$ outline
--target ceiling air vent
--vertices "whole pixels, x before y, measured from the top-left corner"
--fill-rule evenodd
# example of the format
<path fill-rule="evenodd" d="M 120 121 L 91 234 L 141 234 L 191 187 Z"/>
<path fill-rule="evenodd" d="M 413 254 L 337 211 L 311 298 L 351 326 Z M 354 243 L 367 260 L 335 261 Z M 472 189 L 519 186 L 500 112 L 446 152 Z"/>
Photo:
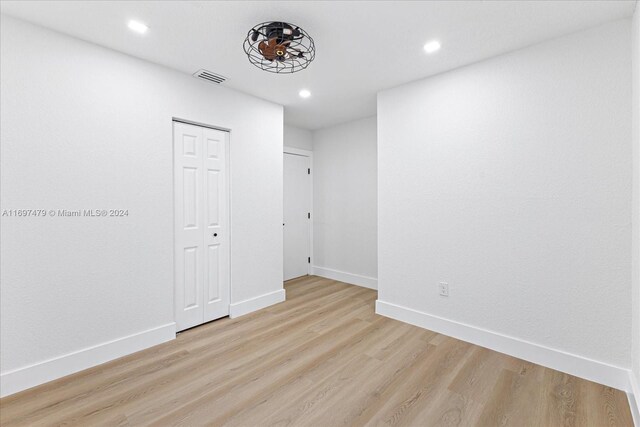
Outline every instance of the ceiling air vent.
<path fill-rule="evenodd" d="M 192 75 L 196 77 L 213 83 L 220 84 L 227 80 L 226 79 L 226 78 L 222 76 L 212 72 L 202 69 L 201 69 Z"/>

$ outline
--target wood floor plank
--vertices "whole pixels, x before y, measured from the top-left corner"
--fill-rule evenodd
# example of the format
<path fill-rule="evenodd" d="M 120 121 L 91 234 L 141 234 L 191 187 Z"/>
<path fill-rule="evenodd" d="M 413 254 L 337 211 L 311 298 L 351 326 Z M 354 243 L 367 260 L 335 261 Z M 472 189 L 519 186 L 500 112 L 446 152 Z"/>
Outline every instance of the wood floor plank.
<path fill-rule="evenodd" d="M 445 391 L 444 390 L 437 395 L 432 404 L 424 408 L 417 418 L 422 425 L 433 426 L 473 426 L 483 409 L 482 405 L 471 399 L 458 393 L 449 390 Z"/>
<path fill-rule="evenodd" d="M 353 425 L 462 426 L 633 426 L 625 393 L 439 334 L 374 314 L 376 291 L 314 276 L 306 276 L 285 282 L 287 301 L 236 319 L 222 319 L 181 333 L 172 341 L 78 373 L 0 400 L 0 422 L 1 426 L 106 425 L 151 425 L 318 426 Z"/>
<path fill-rule="evenodd" d="M 541 398 L 543 391 L 542 384 L 533 378 L 519 375 L 507 369 L 500 371 L 498 380 L 484 409 L 478 421 L 478 425 L 518 426 L 539 426 L 544 425 L 540 416 Z"/>
<path fill-rule="evenodd" d="M 580 389 L 579 382 L 575 377 L 556 371 L 550 370 L 546 370 L 544 379 L 542 385 L 543 389 L 548 395 L 543 397 L 540 402 L 541 406 L 540 414 L 542 425 L 551 425 L 574 426 L 578 425 L 576 421 L 577 409 L 579 407 Z"/>
<path fill-rule="evenodd" d="M 634 425 L 627 398 L 618 390 L 603 385 L 588 381 L 580 380 L 577 386 L 579 390 L 579 397 L 577 402 L 576 421 L 577 426 L 585 425 L 618 426 L 625 426 Z M 553 402 L 549 402 L 548 405 L 553 405 Z"/>
<path fill-rule="evenodd" d="M 497 372 L 501 371 L 506 366 L 506 361 L 503 355 L 485 348 L 476 347 L 458 374 L 449 386 L 450 390 L 475 401 L 481 404 L 485 404 L 498 378 Z"/>
<path fill-rule="evenodd" d="M 317 364 L 313 367 L 299 376 L 298 380 L 304 380 L 311 385 L 305 388 L 300 388 L 295 382 L 291 382 L 276 390 L 269 390 L 269 396 L 260 396 L 261 405 L 247 408 L 232 418 L 230 424 L 242 426 L 250 424 L 252 420 L 259 419 L 264 420 L 265 425 L 281 425 L 300 424 L 301 418 L 305 418 L 308 413 L 322 401 L 322 406 L 329 406 L 324 399 L 336 394 L 332 392 L 348 382 L 344 380 L 343 373 L 348 373 L 360 372 L 361 363 L 366 363 L 380 367 L 382 362 L 377 363 L 367 355 L 365 351 L 368 346 L 380 340 L 386 333 L 393 333 L 396 324 L 385 319 L 378 319 L 380 326 L 366 335 L 365 339 L 356 343 L 352 343 L 326 359 L 322 364 Z M 367 389 L 366 384 L 354 382 L 355 386 Z M 412 351 L 417 351 L 417 346 L 411 345 Z M 336 375 L 326 375 L 331 371 Z M 373 372 L 381 372 L 378 368 Z M 266 406 L 262 403 L 272 403 Z"/>
<path fill-rule="evenodd" d="M 436 346 L 436 351 L 431 353 L 429 357 L 420 358 L 412 365 L 412 369 L 406 371 L 406 375 L 397 378 L 394 384 L 387 389 L 387 396 L 381 402 L 381 407 L 372 407 L 359 418 L 356 424 L 364 423 L 374 425 L 418 425 L 421 421 L 416 417 L 422 409 L 432 404 L 438 393 L 446 389 L 452 378 L 457 372 L 461 363 L 471 348 L 470 344 L 451 339 Z"/>
<path fill-rule="evenodd" d="M 275 388 L 299 376 L 332 353 L 337 351 L 352 340 L 362 336 L 368 335 L 375 326 L 354 318 L 350 323 L 343 324 L 335 328 L 329 333 L 320 336 L 302 345 L 292 347 L 291 349 L 261 362 L 255 371 L 240 375 L 239 381 L 234 380 L 226 390 L 210 392 L 197 399 L 192 399 L 188 404 L 158 420 L 158 425 L 189 424 L 202 424 L 221 420 L 218 424 L 238 411 L 237 406 L 242 407 L 244 403 L 238 403 L 237 399 L 246 403 L 255 401 L 254 395 L 259 392 L 260 387 Z M 244 375 L 247 381 L 242 381 Z M 221 411 L 216 409 L 225 408 Z"/>
<path fill-rule="evenodd" d="M 435 347 L 421 340 L 407 339 L 398 347 L 396 352 L 382 360 L 384 369 L 379 369 L 370 374 L 366 373 L 362 375 L 358 372 L 351 372 L 351 380 L 343 383 L 330 394 L 325 393 L 325 389 L 313 390 L 302 399 L 302 406 L 298 401 L 293 403 L 304 410 L 292 417 L 295 425 L 317 425 L 322 424 L 326 421 L 333 425 L 356 425 L 368 409 L 380 405 L 387 390 L 397 384 L 396 379 L 406 374 L 417 359 L 425 357 L 429 352 L 435 351 Z M 333 376 L 325 380 L 322 384 L 339 380 L 341 376 Z M 321 397 L 324 403 L 317 405 Z M 343 409 L 339 410 L 334 410 L 342 405 Z"/>

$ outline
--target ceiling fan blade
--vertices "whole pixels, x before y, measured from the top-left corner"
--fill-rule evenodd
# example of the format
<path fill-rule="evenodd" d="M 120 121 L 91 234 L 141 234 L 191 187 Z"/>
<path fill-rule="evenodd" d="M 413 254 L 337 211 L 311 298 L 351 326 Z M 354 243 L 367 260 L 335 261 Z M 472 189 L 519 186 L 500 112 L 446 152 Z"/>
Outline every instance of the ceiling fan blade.
<path fill-rule="evenodd" d="M 272 61 L 276 59 L 277 39 L 273 38 L 266 43 L 263 41 L 259 43 L 258 48 L 260 52 L 266 60 Z"/>

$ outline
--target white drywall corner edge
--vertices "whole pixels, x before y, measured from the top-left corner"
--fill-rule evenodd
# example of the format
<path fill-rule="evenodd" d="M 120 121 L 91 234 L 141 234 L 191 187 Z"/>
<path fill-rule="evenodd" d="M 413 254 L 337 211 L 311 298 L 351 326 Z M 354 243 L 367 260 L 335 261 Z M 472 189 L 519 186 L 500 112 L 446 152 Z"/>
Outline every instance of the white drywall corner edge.
<path fill-rule="evenodd" d="M 629 377 L 630 389 L 627 393 L 628 398 L 631 411 L 635 426 L 640 427 L 640 385 L 637 379 L 632 371 L 629 371 Z"/>

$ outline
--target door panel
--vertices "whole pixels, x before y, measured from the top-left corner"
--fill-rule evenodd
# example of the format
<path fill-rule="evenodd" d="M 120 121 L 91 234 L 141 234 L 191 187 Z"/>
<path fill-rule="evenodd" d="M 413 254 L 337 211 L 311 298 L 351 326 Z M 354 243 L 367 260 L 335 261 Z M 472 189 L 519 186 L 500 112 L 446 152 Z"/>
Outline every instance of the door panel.
<path fill-rule="evenodd" d="M 208 250 L 207 257 L 208 269 L 209 274 L 207 279 L 208 283 L 208 294 L 207 303 L 214 302 L 220 299 L 220 272 L 219 268 L 220 264 L 220 254 L 219 245 L 209 245 Z"/>
<path fill-rule="evenodd" d="M 177 330 L 182 330 L 223 316 L 228 315 L 230 298 L 229 255 L 229 235 L 227 160 L 228 133 L 220 131 L 174 122 L 174 135 L 175 271 L 175 297 Z"/>
<path fill-rule="evenodd" d="M 207 177 L 208 201 L 207 208 L 208 226 L 218 226 L 220 214 L 219 209 L 219 183 L 220 179 L 219 174 L 220 172 L 216 170 L 207 170 Z"/>
<path fill-rule="evenodd" d="M 205 277 L 207 282 L 204 287 L 205 294 L 204 321 L 208 321 L 229 315 L 230 288 L 229 249 L 230 249 L 229 230 L 228 188 L 227 159 L 228 132 L 204 128 L 203 131 L 207 153 L 204 163 L 207 176 L 204 193 L 206 210 L 207 223 L 204 235 L 207 252 L 205 271 Z"/>
<path fill-rule="evenodd" d="M 198 212 L 197 199 L 197 194 L 198 168 L 188 167 L 183 167 L 183 209 L 184 229 L 190 229 L 197 228 L 197 216 Z"/>
<path fill-rule="evenodd" d="M 308 172 L 310 165 L 310 157 L 284 153 L 284 270 L 284 281 L 309 274 L 310 238 L 310 221 L 309 217 L 311 204 L 310 183 L 310 176 Z"/>
<path fill-rule="evenodd" d="M 175 242 L 176 246 L 175 255 L 175 283 L 176 291 L 175 300 L 178 322 L 179 326 L 190 327 L 203 322 L 203 279 L 201 271 L 201 255 L 204 239 L 204 229 L 200 221 L 199 209 L 202 203 L 198 184 L 202 175 L 202 162 L 199 156 L 202 144 L 202 133 L 196 128 L 191 128 L 185 125 L 174 124 L 175 162 Z"/>
<path fill-rule="evenodd" d="M 197 259 L 199 251 L 197 247 L 184 248 L 184 279 L 183 283 L 184 295 L 184 302 L 182 305 L 184 310 L 195 309 L 199 307 L 200 282 L 199 278 L 198 269 L 199 264 Z"/>

